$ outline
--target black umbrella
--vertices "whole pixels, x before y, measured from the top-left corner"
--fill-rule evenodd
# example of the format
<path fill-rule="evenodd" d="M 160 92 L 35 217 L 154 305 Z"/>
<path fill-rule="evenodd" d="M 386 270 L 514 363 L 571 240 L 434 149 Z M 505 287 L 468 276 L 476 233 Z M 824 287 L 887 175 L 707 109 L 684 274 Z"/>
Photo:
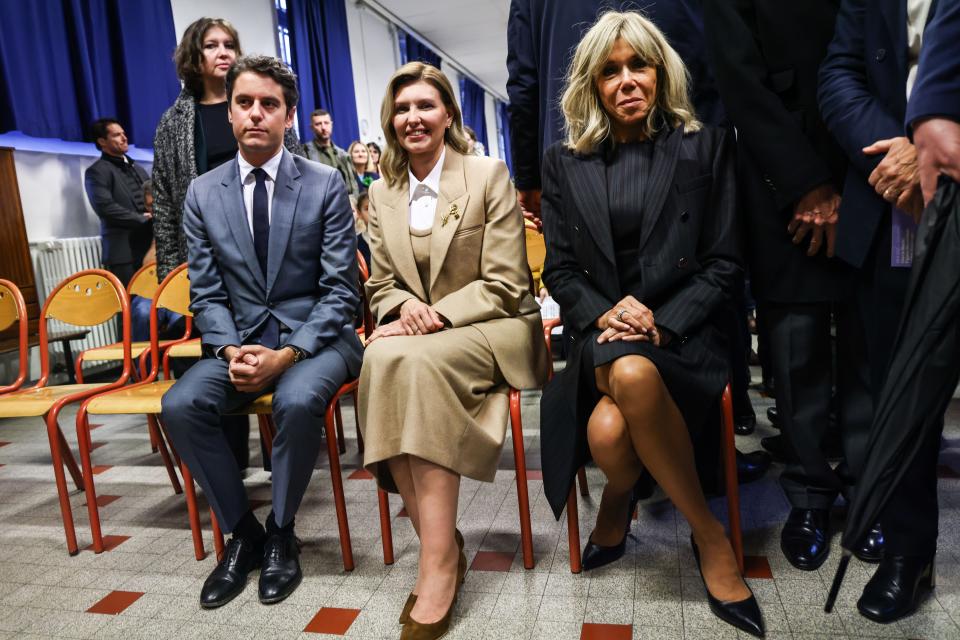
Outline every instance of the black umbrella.
<path fill-rule="evenodd" d="M 960 321 L 960 185 L 942 177 L 937 194 L 925 211 L 917 234 L 914 260 L 904 308 L 887 375 L 874 415 L 865 464 L 849 507 L 842 542 L 843 552 L 824 610 L 831 612 L 850 559 L 852 547 L 859 542 L 877 519 L 931 431 L 939 430 L 943 417 L 960 377 L 960 342 L 955 331 L 946 330 Z"/>

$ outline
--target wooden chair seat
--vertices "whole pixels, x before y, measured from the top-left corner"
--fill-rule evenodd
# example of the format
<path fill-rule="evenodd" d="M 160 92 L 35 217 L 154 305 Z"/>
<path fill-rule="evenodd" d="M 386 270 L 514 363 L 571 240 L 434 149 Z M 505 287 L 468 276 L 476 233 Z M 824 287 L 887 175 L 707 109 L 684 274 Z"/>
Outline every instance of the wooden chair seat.
<path fill-rule="evenodd" d="M 60 399 L 75 393 L 110 386 L 109 382 L 100 384 L 78 384 L 36 388 L 31 388 L 0 396 L 0 418 L 19 417 L 33 417 L 45 415 Z"/>
<path fill-rule="evenodd" d="M 115 343 L 101 347 L 89 349 L 84 352 L 84 359 L 87 361 L 115 361 L 123 359 L 123 343 Z M 144 354 L 150 347 L 150 341 L 140 341 L 131 343 L 131 357 L 135 359 Z M 177 341 L 174 340 L 166 340 L 159 343 L 161 350 Z"/>
<path fill-rule="evenodd" d="M 175 381 L 169 380 L 156 382 L 126 387 L 116 391 L 96 397 L 87 404 L 87 413 L 94 415 L 153 414 L 159 414 L 161 410 L 161 401 L 163 396 L 173 385 Z"/>
<path fill-rule="evenodd" d="M 201 340 L 197 338 L 175 344 L 166 351 L 168 357 L 173 358 L 200 358 L 202 354 Z"/>

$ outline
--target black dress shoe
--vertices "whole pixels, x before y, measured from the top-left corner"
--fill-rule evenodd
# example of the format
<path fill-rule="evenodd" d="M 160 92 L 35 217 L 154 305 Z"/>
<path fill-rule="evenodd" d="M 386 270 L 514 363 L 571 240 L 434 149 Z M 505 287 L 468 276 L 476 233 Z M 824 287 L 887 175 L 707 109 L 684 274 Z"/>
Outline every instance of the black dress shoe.
<path fill-rule="evenodd" d="M 916 557 L 906 556 L 885 556 L 873 576 L 864 588 L 863 593 L 857 604 L 858 609 L 862 615 L 878 623 L 891 623 L 916 611 L 921 591 L 935 587 L 934 558 L 927 556 Z"/>
<path fill-rule="evenodd" d="M 633 515 L 640 498 L 635 488 L 630 503 L 624 536 L 618 544 L 610 546 L 597 545 L 589 539 L 583 551 L 581 562 L 583 571 L 595 569 L 619 560 L 625 553 L 626 543 L 633 520 Z"/>
<path fill-rule="evenodd" d="M 768 437 L 762 438 L 760 442 L 761 446 L 772 455 L 774 460 L 784 463 L 795 459 L 796 457 L 792 447 L 783 435 L 777 435 Z"/>
<path fill-rule="evenodd" d="M 227 543 L 223 557 L 205 581 L 201 590 L 200 601 L 201 607 L 209 609 L 225 605 L 242 592 L 246 584 L 248 573 L 260 566 L 263 554 L 262 546 L 256 545 L 245 539 L 234 536 Z"/>
<path fill-rule="evenodd" d="M 764 476 L 771 464 L 772 460 L 771 455 L 764 451 L 756 451 L 748 453 L 743 453 L 737 450 L 736 455 L 738 482 L 740 484 L 746 484 L 754 481 Z"/>
<path fill-rule="evenodd" d="M 818 569 L 824 562 L 829 554 L 829 512 L 825 509 L 808 509 L 792 508 L 781 533 L 781 549 L 788 561 L 799 570 L 812 571 Z"/>
<path fill-rule="evenodd" d="M 299 543 L 295 535 L 274 533 L 269 535 L 265 543 L 262 567 L 260 575 L 258 589 L 260 601 L 265 604 L 280 602 L 289 596 L 302 581 L 302 573 L 299 563 Z"/>
<path fill-rule="evenodd" d="M 869 563 L 879 563 L 883 557 L 884 537 L 879 522 L 872 527 L 858 546 L 853 550 L 853 554 L 862 561 Z"/>
<path fill-rule="evenodd" d="M 767 409 L 766 414 L 768 421 L 770 422 L 771 426 L 777 429 L 780 429 L 780 421 L 778 413 L 776 406 L 772 406 Z"/>
<path fill-rule="evenodd" d="M 733 602 L 724 602 L 714 597 L 707 587 L 702 571 L 699 550 L 691 534 L 691 544 L 694 555 L 707 597 L 710 609 L 718 618 L 751 635 L 761 638 L 765 636 L 765 628 L 762 613 L 749 585 L 744 582 L 750 592 L 750 596 L 744 600 Z"/>
<path fill-rule="evenodd" d="M 734 422 L 734 430 L 735 434 L 745 436 L 750 435 L 754 432 L 756 424 L 756 418 L 755 414 L 751 413 L 735 417 Z"/>

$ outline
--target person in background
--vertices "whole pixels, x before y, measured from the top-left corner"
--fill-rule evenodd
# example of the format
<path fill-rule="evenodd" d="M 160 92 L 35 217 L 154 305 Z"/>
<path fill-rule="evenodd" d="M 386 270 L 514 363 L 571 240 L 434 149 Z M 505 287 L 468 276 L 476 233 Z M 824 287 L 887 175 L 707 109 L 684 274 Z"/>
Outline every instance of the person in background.
<path fill-rule="evenodd" d="M 333 122 L 329 112 L 323 109 L 315 109 L 311 115 L 311 126 L 314 136 L 313 140 L 302 145 L 302 153 L 308 158 L 326 165 L 337 170 L 340 174 L 346 186 L 349 196 L 355 199 L 360 190 L 357 171 L 349 154 L 332 142 Z"/>
<path fill-rule="evenodd" d="M 374 180 L 379 179 L 379 175 L 374 170 L 374 166 L 371 161 L 368 147 L 359 140 L 353 142 L 348 148 L 347 152 L 353 163 L 354 169 L 357 176 L 358 191 L 361 193 L 367 190 Z"/>
<path fill-rule="evenodd" d="M 232 24 L 226 19 L 203 17 L 190 24 L 185 30 L 174 54 L 177 73 L 184 86 L 176 101 L 162 116 L 155 133 L 153 174 L 155 227 L 158 277 L 161 281 L 176 267 L 187 261 L 187 244 L 182 225 L 184 202 L 189 184 L 195 178 L 236 157 L 238 147 L 229 122 L 225 78 L 229 69 L 241 53 L 240 37 Z M 221 423 L 241 468 L 248 468 L 249 424 L 246 416 L 225 416 Z M 293 130 L 286 130 L 283 144 L 292 152 L 300 147 Z M 195 360 L 175 359 L 174 369 L 178 376 Z"/>
<path fill-rule="evenodd" d="M 370 243 L 369 220 L 369 193 L 365 191 L 359 195 L 355 208 L 355 226 L 357 235 L 358 249 L 363 256 L 369 268 L 371 259 L 369 241 Z"/>
<path fill-rule="evenodd" d="M 467 153 L 471 155 L 482 156 L 486 155 L 483 144 L 478 141 L 476 133 L 471 127 L 464 125 L 463 130 L 467 139 L 468 149 Z"/>
<path fill-rule="evenodd" d="M 128 142 L 123 127 L 115 118 L 102 118 L 92 123 L 90 129 L 95 145 L 102 155 L 85 171 L 84 183 L 87 196 L 92 208 L 101 221 L 101 263 L 126 286 L 140 265 L 153 240 L 152 211 L 145 202 L 143 185 L 149 179 L 146 171 L 127 156 Z"/>
<path fill-rule="evenodd" d="M 379 164 L 380 164 L 381 150 L 380 146 L 376 142 L 372 141 L 367 143 L 367 147 L 370 155 L 370 162 L 373 168 L 373 171 L 379 175 L 380 171 Z"/>

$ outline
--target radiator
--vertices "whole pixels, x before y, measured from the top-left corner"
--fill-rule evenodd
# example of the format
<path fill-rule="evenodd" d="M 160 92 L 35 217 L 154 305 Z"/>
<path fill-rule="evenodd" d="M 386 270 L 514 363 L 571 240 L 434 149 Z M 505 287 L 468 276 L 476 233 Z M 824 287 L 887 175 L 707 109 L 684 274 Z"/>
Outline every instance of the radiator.
<path fill-rule="evenodd" d="M 35 272 L 37 276 L 37 291 L 41 306 L 51 291 L 62 281 L 72 274 L 91 268 L 102 268 L 100 260 L 101 250 L 101 241 L 99 236 L 91 237 L 60 239 L 52 239 L 30 243 Z M 71 349 L 75 358 L 82 350 L 114 343 L 118 341 L 115 323 L 111 321 L 92 327 L 86 327 L 91 331 L 85 339 L 71 342 Z M 74 325 L 69 325 L 56 320 L 49 320 L 47 329 L 51 333 L 75 329 Z M 51 342 L 50 347 L 54 362 L 62 362 L 63 349 L 61 342 Z M 109 368 L 114 365 L 101 363 L 85 363 L 83 369 L 85 373 L 92 373 Z"/>

